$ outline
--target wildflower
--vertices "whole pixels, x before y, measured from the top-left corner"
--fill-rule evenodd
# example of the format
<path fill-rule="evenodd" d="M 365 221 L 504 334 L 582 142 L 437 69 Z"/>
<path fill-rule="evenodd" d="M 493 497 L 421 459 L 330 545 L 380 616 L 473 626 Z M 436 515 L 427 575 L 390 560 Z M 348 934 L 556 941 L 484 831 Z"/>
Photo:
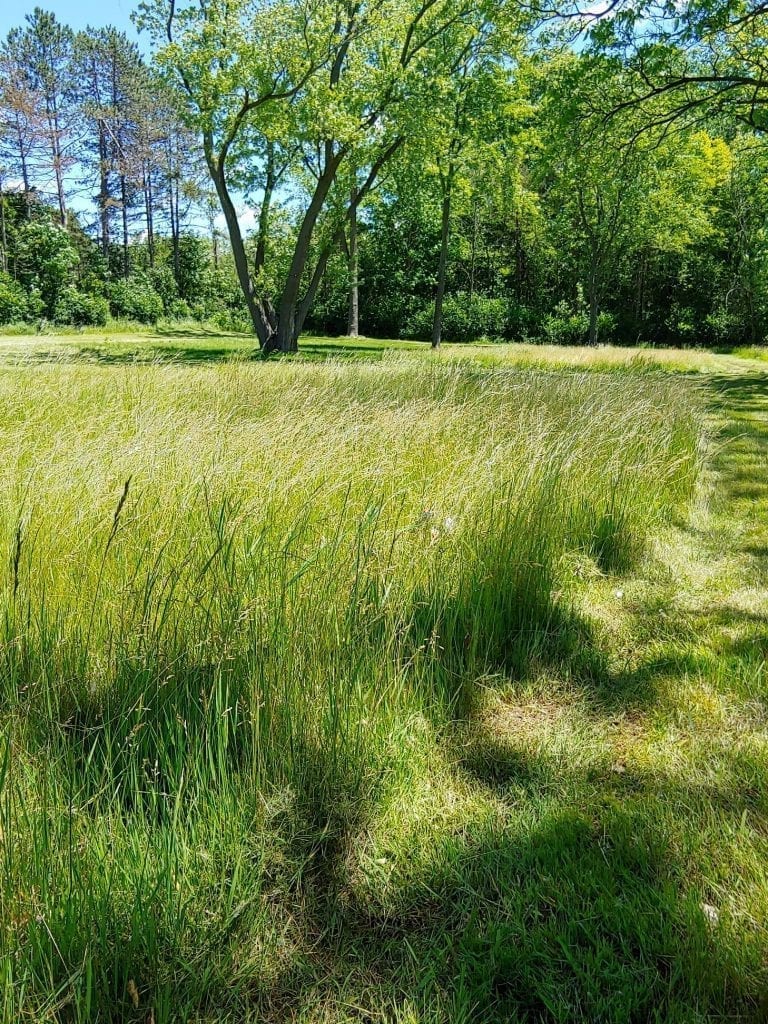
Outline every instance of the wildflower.
<path fill-rule="evenodd" d="M 707 903 L 701 903 L 700 908 L 708 924 L 712 926 L 716 925 L 719 921 L 720 914 L 717 908 Z"/>
<path fill-rule="evenodd" d="M 443 526 L 445 532 L 449 534 L 454 532 L 456 528 L 457 524 L 457 519 L 453 516 L 447 516 L 444 521 Z"/>

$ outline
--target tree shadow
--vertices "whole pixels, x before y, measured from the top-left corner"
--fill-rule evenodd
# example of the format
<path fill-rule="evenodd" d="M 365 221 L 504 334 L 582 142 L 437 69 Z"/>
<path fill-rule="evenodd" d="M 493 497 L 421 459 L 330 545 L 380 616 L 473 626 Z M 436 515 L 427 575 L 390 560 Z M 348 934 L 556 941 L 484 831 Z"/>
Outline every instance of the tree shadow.
<path fill-rule="evenodd" d="M 729 945 L 728 930 L 713 926 L 700 907 L 712 895 L 686 883 L 689 867 L 669 823 L 668 802 L 692 800 L 672 779 L 595 778 L 570 772 L 573 806 L 552 808 L 552 776 L 560 793 L 566 765 L 525 764 L 523 758 L 508 770 L 527 791 L 525 809 L 504 823 L 467 819 L 458 830 L 444 832 L 428 856 L 405 843 L 392 870 L 402 872 L 395 892 L 340 860 L 332 875 L 337 882 L 319 896 L 319 912 L 307 935 L 310 956 L 293 962 L 276 984 L 256 999 L 260 1020 L 291 1020 L 310 1008 L 329 1004 L 329 992 L 339 1000 L 334 1020 L 392 1020 L 402 1007 L 422 1007 L 425 1020 L 480 1021 L 691 1021 L 726 1008 L 734 1020 L 759 1020 L 760 985 Z M 735 823 L 751 803 L 734 792 L 703 790 L 694 799 L 714 803 L 724 822 Z M 602 800 L 583 805 L 577 795 L 603 786 Z M 491 779 L 490 789 L 499 792 L 498 778 Z M 353 1006 L 349 1016 L 337 1011 Z"/>
<path fill-rule="evenodd" d="M 101 365 L 126 365 L 153 363 L 192 364 L 234 362 L 313 362 L 333 360 L 373 362 L 382 359 L 386 351 L 392 350 L 393 346 L 384 342 L 367 341 L 363 343 L 328 340 L 304 342 L 297 353 L 272 353 L 267 359 L 263 356 L 254 339 L 250 344 L 245 337 L 234 335 L 211 335 L 211 340 L 221 342 L 217 344 L 207 344 L 208 335 L 191 331 L 175 331 L 158 329 L 157 336 L 168 338 L 167 342 L 154 342 L 150 336 L 138 343 L 106 340 L 98 344 L 88 344 L 85 339 L 80 344 L 46 348 L 35 348 L 24 352 L 21 360 L 24 364 L 55 363 L 81 363 Z M 188 338 L 186 344 L 172 344 L 177 338 Z"/>
<path fill-rule="evenodd" d="M 20 365 L 55 364 L 79 364 L 113 366 L 161 364 L 187 364 L 220 363 L 260 358 L 259 354 L 249 355 L 233 348 L 217 347 L 177 347 L 158 345 L 127 346 L 121 342 L 119 347 L 82 346 L 53 349 L 35 349 L 25 353 Z"/>
<path fill-rule="evenodd" d="M 221 339 L 228 339 L 241 344 L 248 342 L 257 345 L 256 338 L 240 333 L 228 331 L 215 331 L 208 328 L 200 329 L 159 325 L 154 330 L 155 334 L 161 337 L 176 338 L 181 337 L 199 340 L 212 338 Z"/>
<path fill-rule="evenodd" d="M 295 353 L 273 353 L 269 359 L 285 359 L 299 361 L 323 361 L 331 359 L 373 361 L 382 359 L 385 352 L 402 350 L 407 351 L 413 351 L 413 347 L 406 345 L 393 345 L 384 341 L 377 342 L 373 339 L 367 339 L 363 342 L 351 340 L 347 343 L 329 338 L 329 340 L 300 342 L 299 350 Z"/>

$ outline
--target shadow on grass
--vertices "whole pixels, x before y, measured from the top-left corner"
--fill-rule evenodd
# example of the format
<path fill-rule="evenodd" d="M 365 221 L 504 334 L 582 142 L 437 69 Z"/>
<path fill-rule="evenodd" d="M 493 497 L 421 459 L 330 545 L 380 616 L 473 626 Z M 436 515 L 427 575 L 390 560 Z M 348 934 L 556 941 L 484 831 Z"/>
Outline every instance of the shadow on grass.
<path fill-rule="evenodd" d="M 220 363 L 240 359 L 260 359 L 258 352 L 250 354 L 244 349 L 205 346 L 195 347 L 187 345 L 180 347 L 149 344 L 129 347 L 123 343 L 112 348 L 107 344 L 102 347 L 88 346 L 47 350 L 34 350 L 25 355 L 25 361 L 36 363 L 82 363 L 112 366 L 159 363 L 180 364 Z"/>
<path fill-rule="evenodd" d="M 315 959 L 289 971 L 263 1009 L 268 1020 L 286 1019 L 288 992 L 292 1008 L 318 1005 L 334 986 L 339 1006 L 357 1009 L 337 1019 L 373 1020 L 376 1014 L 408 1006 L 422 1008 L 424 1021 L 543 1021 L 687 1022 L 725 1018 L 744 1021 L 768 1021 L 762 944 L 733 926 L 726 913 L 711 920 L 701 906 L 718 900 L 718 893 L 695 888 L 699 830 L 721 828 L 725 843 L 750 819 L 762 820 L 768 811 L 768 786 L 759 750 L 717 750 L 728 771 L 692 782 L 654 765 L 644 770 L 609 764 L 571 765 L 566 749 L 559 757 L 532 753 L 490 733 L 479 733 L 457 756 L 457 769 L 471 785 L 506 803 L 510 813 L 495 823 L 463 821 L 428 849 L 393 838 L 399 883 L 392 888 L 385 871 L 363 878 L 342 864 L 333 877 L 348 879 L 346 886 L 322 896 L 322 921 L 335 921 L 332 930 L 321 926 L 312 937 L 313 956 L 327 967 L 320 983 Z M 526 645 L 518 625 L 515 642 L 521 670 L 542 659 L 572 672 L 599 717 L 651 707 L 660 682 L 713 671 L 722 657 L 726 673 L 741 656 L 758 654 L 768 635 L 765 615 L 728 605 L 661 620 L 656 607 L 638 608 L 636 616 L 658 651 L 633 672 L 613 674 L 606 669 L 588 625 L 551 606 L 544 608 L 536 626 L 544 644 Z M 767 378 L 714 380 L 715 401 L 743 412 L 768 413 Z M 736 453 L 727 446 L 718 458 L 727 504 L 745 497 L 732 483 Z M 744 423 L 748 449 L 762 451 L 768 440 L 762 425 Z M 744 551 L 758 560 L 768 555 L 768 545 L 752 544 Z M 496 664 L 510 666 L 503 649 Z"/>
<path fill-rule="evenodd" d="M 450 749 L 452 782 L 473 792 L 470 809 L 385 836 L 365 861 L 369 824 L 379 817 L 381 794 L 374 785 L 358 800 L 328 782 L 345 774 L 328 768 L 328 752 L 308 744 L 296 753 L 306 764 L 293 807 L 276 826 L 287 840 L 261 878 L 260 906 L 271 912 L 282 940 L 275 972 L 253 970 L 246 983 L 241 980 L 255 941 L 231 878 L 216 883 L 232 887 L 233 914 L 223 933 L 205 919 L 199 927 L 220 961 L 214 971 L 202 958 L 189 970 L 170 933 L 155 942 L 156 963 L 171 965 L 162 1001 L 155 1001 L 156 1024 L 179 1019 L 262 1021 L 404 1022 L 467 1024 L 606 1022 L 616 1024 L 692 1024 L 711 1020 L 766 1021 L 766 962 L 758 928 L 732 922 L 726 906 L 714 922 L 702 912 L 702 903 L 719 903 L 719 894 L 693 881 L 715 833 L 732 845 L 753 815 L 765 821 L 768 785 L 759 750 L 716 750 L 728 771 L 686 780 L 654 765 L 644 769 L 594 759 L 581 764 L 567 747 L 556 756 L 476 728 L 471 742 Z M 742 659 L 746 643 L 756 659 L 766 636 L 765 616 L 728 605 L 664 618 L 658 604 L 637 608 L 635 626 L 655 647 L 636 671 L 612 672 L 589 623 L 553 599 L 545 578 L 540 601 L 523 613 L 512 585 L 500 605 L 490 605 L 488 592 L 471 593 L 439 619 L 428 609 L 418 628 L 420 640 L 449 623 L 448 675 L 477 658 L 485 665 L 523 676 L 542 668 L 568 674 L 584 695 L 595 719 L 649 710 L 661 683 L 712 670 L 714 658 Z M 736 409 L 768 414 L 766 378 L 713 380 L 715 400 Z M 132 965 L 115 930 L 109 983 L 122 996 Z M 495 615 L 490 648 L 473 650 L 474 607 Z M 743 500 L 728 479 L 738 453 L 727 445 L 718 457 L 727 501 Z M 146 1011 L 115 1003 L 102 1019 L 146 1021 Z M 763 451 L 768 435 L 746 422 L 748 451 Z M 750 539 L 746 554 L 762 561 L 763 544 Z M 149 736 L 135 758 L 152 764 Z M 181 898 L 172 887 L 157 899 L 174 906 Z M 206 730 L 208 706 L 201 708 L 194 727 Z M 170 701 L 168 727 L 180 717 Z M 186 742 L 181 723 L 175 743 Z M 347 780 L 354 795 L 360 780 Z"/>
<path fill-rule="evenodd" d="M 12 354 L 26 363 L 81 363 L 105 365 L 120 365 L 141 363 L 212 364 L 234 361 L 279 362 L 283 361 L 312 362 L 343 359 L 348 360 L 374 361 L 382 358 L 385 351 L 400 348 L 383 341 L 346 342 L 333 340 L 312 340 L 302 343 L 297 353 L 274 353 L 265 361 L 255 340 L 236 335 L 208 335 L 201 332 L 158 329 L 156 333 L 159 338 L 168 338 L 167 342 L 155 342 L 151 336 L 139 342 L 106 339 L 98 345 L 83 339 L 82 343 L 55 346 L 55 338 L 50 348 L 35 348 Z M 173 344 L 174 339 L 188 339 L 186 343 Z"/>
<path fill-rule="evenodd" d="M 469 819 L 454 831 L 442 831 L 430 850 L 400 846 L 392 870 L 400 874 L 395 891 L 387 883 L 387 873 L 359 874 L 359 865 L 338 862 L 335 887 L 309 893 L 308 957 L 294 961 L 278 982 L 258 999 L 259 1014 L 267 1020 L 293 1019 L 291 1013 L 325 1004 L 332 1020 L 409 1019 L 458 1022 L 537 1021 L 631 1021 L 686 1022 L 726 1011 L 732 1020 L 758 1020 L 760 953 L 730 945 L 728 929 L 713 928 L 702 913 L 700 901 L 714 898 L 687 885 L 688 863 L 679 850 L 670 810 L 693 797 L 676 789 L 673 780 L 609 779 L 520 758 L 508 767 L 505 788 L 524 786 L 526 809 L 503 823 Z M 750 804 L 734 792 L 703 790 L 692 799 L 715 809 L 732 827 Z M 405 1007 L 420 1007 L 423 1017 L 395 1017 Z M 569 777 L 570 809 L 563 805 L 563 776 Z"/>

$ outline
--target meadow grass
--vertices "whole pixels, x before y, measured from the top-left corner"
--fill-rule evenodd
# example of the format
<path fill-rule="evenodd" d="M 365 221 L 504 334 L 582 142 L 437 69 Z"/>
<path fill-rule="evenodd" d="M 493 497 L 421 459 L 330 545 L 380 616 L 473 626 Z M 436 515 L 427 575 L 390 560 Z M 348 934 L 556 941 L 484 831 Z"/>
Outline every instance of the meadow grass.
<path fill-rule="evenodd" d="M 428 344 L 410 341 L 365 338 L 303 336 L 298 354 L 283 358 L 301 361 L 353 360 L 366 362 L 401 358 L 404 353 L 432 361 L 469 360 L 476 365 L 545 369 L 553 368 L 599 372 L 619 369 L 641 372 L 657 369 L 681 373 L 720 373 L 751 368 L 758 371 L 767 351 L 758 347 L 719 352 L 693 347 L 686 349 L 620 347 L 611 345 L 587 346 L 563 346 L 523 343 L 445 344 L 438 354 L 432 353 Z M 106 328 L 86 328 L 76 333 L 66 333 L 63 329 L 30 336 L 0 335 L 0 364 L 23 365 L 42 362 L 72 362 L 114 365 L 139 362 L 169 362 L 198 363 L 260 360 L 253 336 L 205 328 L 193 323 L 186 326 L 171 324 L 151 328 L 135 325 L 123 331 L 117 322 Z"/>
<path fill-rule="evenodd" d="M 766 981 L 765 757 L 760 596 L 753 594 L 736 649 L 729 610 L 748 563 L 733 557 L 732 510 L 712 504 L 725 468 L 703 454 L 707 392 L 687 378 L 654 371 L 546 369 L 390 352 L 381 361 L 183 362 L 37 360 L 33 349 L 0 370 L 0 545 L 6 553 L 0 626 L 1 743 L 0 748 L 0 1004 L 3 1021 L 510 1021 L 755 1019 Z M 731 405 L 741 396 L 723 376 L 716 396 Z"/>

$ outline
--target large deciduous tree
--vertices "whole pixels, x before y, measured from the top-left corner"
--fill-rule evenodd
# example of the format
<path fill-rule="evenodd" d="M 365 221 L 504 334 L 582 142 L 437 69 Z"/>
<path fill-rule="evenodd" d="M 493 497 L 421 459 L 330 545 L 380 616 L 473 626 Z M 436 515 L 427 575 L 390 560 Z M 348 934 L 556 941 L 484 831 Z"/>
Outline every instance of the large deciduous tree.
<path fill-rule="evenodd" d="M 327 246 L 313 246 L 314 234 L 343 168 L 353 164 L 359 176 L 354 192 L 347 195 L 345 222 L 373 186 L 385 163 L 404 144 L 412 106 L 424 98 L 425 84 L 455 67 L 457 52 L 445 42 L 453 37 L 461 50 L 486 16 L 477 4 L 464 0 L 339 0 L 320 4 L 299 0 L 208 0 L 182 7 L 173 0 L 149 0 L 141 6 L 140 23 L 151 31 L 159 47 L 158 61 L 185 94 L 189 121 L 199 131 L 206 163 L 226 221 L 238 277 L 262 350 L 296 350 L 303 316 L 328 257 Z M 260 283 L 271 276 L 266 266 L 267 248 L 261 245 L 251 261 L 240 229 L 233 183 L 249 165 L 264 177 L 260 216 L 267 218 L 276 187 L 268 169 L 274 145 L 283 151 L 294 147 L 294 158 L 305 171 L 306 188 L 297 196 L 295 241 L 287 264 L 271 294 Z M 338 244 L 338 231 L 330 231 L 330 239 Z"/>

